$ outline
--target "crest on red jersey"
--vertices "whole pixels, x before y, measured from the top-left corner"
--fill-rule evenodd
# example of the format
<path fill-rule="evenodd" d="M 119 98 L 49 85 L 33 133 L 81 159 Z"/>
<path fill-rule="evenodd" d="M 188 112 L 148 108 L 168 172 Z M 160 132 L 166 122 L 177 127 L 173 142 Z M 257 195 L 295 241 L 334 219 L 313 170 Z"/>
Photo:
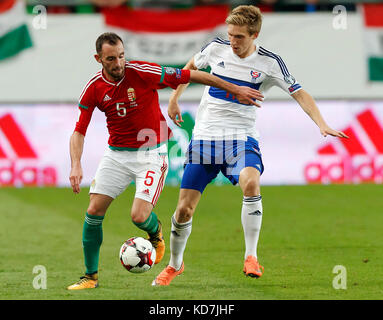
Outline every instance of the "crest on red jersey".
<path fill-rule="evenodd" d="M 127 92 L 128 98 L 130 102 L 134 102 L 136 99 L 136 94 L 134 88 L 131 87 L 127 89 Z"/>
<path fill-rule="evenodd" d="M 127 89 L 127 93 L 128 99 L 130 103 L 130 107 L 132 108 L 133 107 L 137 107 L 137 103 L 136 100 L 137 98 L 134 88 L 131 87 Z"/>

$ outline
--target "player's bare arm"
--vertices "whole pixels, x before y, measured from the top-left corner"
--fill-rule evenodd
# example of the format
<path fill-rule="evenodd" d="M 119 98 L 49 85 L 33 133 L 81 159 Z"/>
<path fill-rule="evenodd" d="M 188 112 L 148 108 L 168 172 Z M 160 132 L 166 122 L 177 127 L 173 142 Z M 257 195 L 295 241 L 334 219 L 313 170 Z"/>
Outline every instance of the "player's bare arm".
<path fill-rule="evenodd" d="M 302 108 L 318 126 L 322 135 L 325 137 L 328 135 L 334 136 L 342 138 L 349 138 L 347 135 L 340 131 L 337 131 L 329 127 L 323 118 L 312 96 L 304 90 L 302 89 L 291 95 L 299 104 Z"/>
<path fill-rule="evenodd" d="M 81 165 L 81 157 L 83 152 L 84 140 L 84 135 L 76 131 L 72 135 L 70 139 L 70 149 L 71 165 L 71 169 L 69 178 L 73 192 L 77 194 L 80 192 L 80 184 L 83 177 L 83 173 Z"/>
<path fill-rule="evenodd" d="M 230 93 L 235 96 L 240 103 L 252 105 L 259 107 L 261 107 L 259 103 L 256 100 L 262 101 L 264 97 L 260 91 L 248 87 L 242 86 L 238 86 L 223 80 L 209 73 L 197 70 L 197 68 L 194 63 L 194 58 L 192 58 L 187 64 L 184 68 L 185 69 L 191 70 L 190 82 L 198 83 L 216 87 L 224 90 Z M 183 122 L 180 109 L 177 101 L 179 97 L 186 88 L 187 84 L 185 85 L 181 85 L 173 92 L 169 102 L 168 111 L 169 116 L 177 126 L 180 126 L 180 122 Z"/>
<path fill-rule="evenodd" d="M 190 81 L 193 82 L 203 84 L 214 87 L 219 88 L 235 96 L 237 100 L 241 103 L 250 105 L 254 105 L 258 107 L 262 107 L 256 100 L 262 101 L 264 97 L 260 91 L 251 88 L 246 86 L 239 86 L 229 82 L 225 81 L 218 77 L 206 72 L 194 70 L 191 70 Z"/>
<path fill-rule="evenodd" d="M 178 86 L 176 90 L 173 90 L 169 100 L 168 111 L 168 115 L 173 121 L 177 126 L 181 127 L 180 123 L 184 122 L 183 121 L 181 111 L 178 103 L 178 99 L 187 87 L 189 83 L 185 84 L 182 84 Z M 194 58 L 193 56 L 184 67 L 183 69 L 190 70 L 197 70 L 197 68 L 194 63 Z"/>

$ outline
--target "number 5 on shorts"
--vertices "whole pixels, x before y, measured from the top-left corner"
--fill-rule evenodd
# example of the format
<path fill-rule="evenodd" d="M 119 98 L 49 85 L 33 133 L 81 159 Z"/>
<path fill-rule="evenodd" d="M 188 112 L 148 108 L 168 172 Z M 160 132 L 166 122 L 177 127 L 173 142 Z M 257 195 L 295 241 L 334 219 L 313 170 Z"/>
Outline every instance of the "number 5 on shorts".
<path fill-rule="evenodd" d="M 153 171 L 147 171 L 147 172 L 144 183 L 147 186 L 151 186 L 153 184 L 154 180 L 154 179 L 150 174 L 154 175 L 156 173 Z"/>

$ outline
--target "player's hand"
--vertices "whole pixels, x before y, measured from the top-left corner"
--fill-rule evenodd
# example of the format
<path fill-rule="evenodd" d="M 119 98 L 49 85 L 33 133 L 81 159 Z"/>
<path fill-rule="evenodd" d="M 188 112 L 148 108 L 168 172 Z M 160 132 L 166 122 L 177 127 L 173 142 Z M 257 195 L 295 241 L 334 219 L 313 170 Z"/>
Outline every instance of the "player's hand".
<path fill-rule="evenodd" d="M 238 86 L 237 88 L 237 92 L 235 95 L 236 98 L 240 103 L 254 105 L 260 108 L 262 106 L 254 100 L 263 101 L 264 97 L 261 92 L 255 89 L 250 88 L 246 86 Z"/>
<path fill-rule="evenodd" d="M 180 108 L 177 101 L 170 101 L 168 107 L 168 115 L 171 120 L 179 127 L 181 127 L 181 124 L 183 121 Z"/>
<path fill-rule="evenodd" d="M 80 191 L 80 184 L 82 180 L 83 175 L 82 168 L 80 167 L 75 167 L 71 169 L 71 170 L 69 178 L 73 192 L 77 195 Z"/>
<path fill-rule="evenodd" d="M 338 131 L 334 130 L 329 127 L 325 127 L 320 129 L 321 134 L 325 137 L 328 135 L 329 135 L 341 138 L 349 138 L 346 134 L 340 131 Z"/>

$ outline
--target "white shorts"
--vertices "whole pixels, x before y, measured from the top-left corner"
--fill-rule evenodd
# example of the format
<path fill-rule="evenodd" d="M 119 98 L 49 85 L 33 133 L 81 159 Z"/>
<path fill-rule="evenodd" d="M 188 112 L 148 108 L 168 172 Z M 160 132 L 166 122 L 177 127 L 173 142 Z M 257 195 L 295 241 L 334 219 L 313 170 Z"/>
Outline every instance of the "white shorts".
<path fill-rule="evenodd" d="M 164 144 L 158 148 L 147 151 L 119 151 L 108 148 L 100 162 L 96 172 L 95 177 L 91 184 L 89 194 L 94 193 L 103 194 L 115 198 L 125 191 L 132 181 L 136 183 L 136 190 L 135 197 L 142 199 L 151 203 L 155 206 L 162 191 L 168 170 L 168 164 L 167 145 Z"/>

